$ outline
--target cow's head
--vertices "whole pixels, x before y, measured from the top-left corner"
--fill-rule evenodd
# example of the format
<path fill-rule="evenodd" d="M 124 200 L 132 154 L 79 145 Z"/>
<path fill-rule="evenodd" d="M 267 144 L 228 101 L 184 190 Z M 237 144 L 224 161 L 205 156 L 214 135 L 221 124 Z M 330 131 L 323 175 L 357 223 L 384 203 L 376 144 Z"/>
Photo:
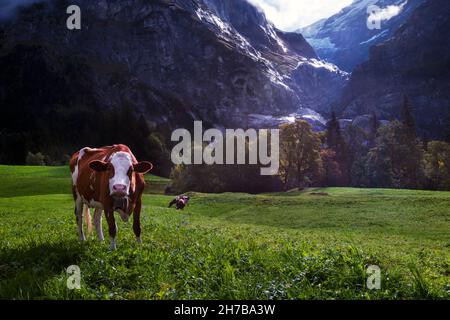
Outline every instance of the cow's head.
<path fill-rule="evenodd" d="M 105 161 L 95 160 L 90 162 L 89 167 L 93 170 L 99 172 L 108 172 L 109 176 L 109 191 L 111 196 L 116 199 L 122 199 L 129 196 L 130 192 L 130 187 L 133 179 L 132 178 L 134 173 L 140 173 L 144 174 L 151 170 L 153 166 L 150 162 L 144 161 L 134 164 L 132 163 L 131 154 L 124 152 L 116 152 L 110 157 L 109 161 Z"/>

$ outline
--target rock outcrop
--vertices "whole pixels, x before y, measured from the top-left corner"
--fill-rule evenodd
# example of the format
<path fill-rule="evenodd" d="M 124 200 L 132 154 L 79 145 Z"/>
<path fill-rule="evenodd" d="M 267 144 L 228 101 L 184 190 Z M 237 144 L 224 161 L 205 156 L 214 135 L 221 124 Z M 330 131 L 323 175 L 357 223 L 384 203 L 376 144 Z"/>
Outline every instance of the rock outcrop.
<path fill-rule="evenodd" d="M 262 12 L 244 0 L 156 0 L 152 1 L 136 0 L 125 1 L 117 0 L 76 0 L 72 1 L 50 0 L 35 4 L 18 12 L 15 18 L 1 24 L 1 33 L 4 39 L 0 54 L 0 103 L 4 109 L 10 107 L 10 118 L 31 110 L 35 116 L 60 104 L 66 108 L 97 106 L 102 111 L 128 104 L 152 123 L 174 127 L 199 119 L 216 126 L 245 126 L 248 114 L 283 116 L 307 108 L 324 113 L 328 112 L 331 104 L 340 93 L 349 77 L 332 64 L 322 62 L 300 34 L 282 32 L 269 23 Z M 68 30 L 66 26 L 66 7 L 71 4 L 78 4 L 82 12 L 82 30 Z"/>

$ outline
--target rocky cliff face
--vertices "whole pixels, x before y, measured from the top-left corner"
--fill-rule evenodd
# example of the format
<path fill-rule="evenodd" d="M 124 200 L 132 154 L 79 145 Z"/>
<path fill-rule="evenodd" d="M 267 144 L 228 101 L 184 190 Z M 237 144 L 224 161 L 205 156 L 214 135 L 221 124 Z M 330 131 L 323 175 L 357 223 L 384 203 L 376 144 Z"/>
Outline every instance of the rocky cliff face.
<path fill-rule="evenodd" d="M 314 48 L 320 57 L 335 64 L 345 71 L 352 71 L 355 66 L 368 59 L 370 47 L 378 44 L 392 37 L 395 32 L 408 18 L 411 14 L 424 0 L 355 0 L 352 4 L 342 10 L 337 14 L 331 17 L 317 22 L 307 27 L 298 30 Z M 378 14 L 386 19 L 381 21 L 381 29 L 369 29 L 367 26 L 367 20 L 369 16 L 368 9 L 372 5 L 377 5 L 382 11 Z"/>
<path fill-rule="evenodd" d="M 390 119 L 399 116 L 404 94 L 408 96 L 411 100 L 420 134 L 430 137 L 441 138 L 445 129 L 445 120 L 448 116 L 450 111 L 450 6 L 447 0 L 429 0 L 418 7 L 410 17 L 395 33 L 391 39 L 371 48 L 369 60 L 355 69 L 338 108 L 343 117 L 350 118 L 363 114 L 375 112 L 380 119 Z"/>
<path fill-rule="evenodd" d="M 0 104 L 4 110 L 17 105 L 8 111 L 11 119 L 17 110 L 37 115 L 58 105 L 67 107 L 82 106 L 94 106 L 106 110 L 130 103 L 137 112 L 153 123 L 174 126 L 200 119 L 217 126 L 247 126 L 249 114 L 285 115 L 309 108 L 316 111 L 327 112 L 332 102 L 342 89 L 348 76 L 333 65 L 320 61 L 314 51 L 301 35 L 281 32 L 266 20 L 264 14 L 245 1 L 227 0 L 138 0 L 122 1 L 118 0 L 78 1 L 50 0 L 36 4 L 19 12 L 15 18 L 1 24 L 2 45 L 0 55 L 0 65 L 3 72 L 0 78 Z M 79 4 L 82 14 L 82 29 L 70 31 L 65 27 L 67 18 L 66 9 L 69 4 Z"/>

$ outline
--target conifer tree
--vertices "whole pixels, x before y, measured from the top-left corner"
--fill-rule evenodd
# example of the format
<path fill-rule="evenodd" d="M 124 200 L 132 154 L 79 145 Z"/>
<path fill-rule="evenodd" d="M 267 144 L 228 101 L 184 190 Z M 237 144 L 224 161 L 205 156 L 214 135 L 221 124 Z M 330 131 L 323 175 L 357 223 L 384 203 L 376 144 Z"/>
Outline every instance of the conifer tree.
<path fill-rule="evenodd" d="M 349 181 L 349 158 L 350 160 L 348 148 L 342 135 L 340 125 L 338 120 L 334 111 L 331 112 L 331 118 L 327 124 L 327 127 L 325 137 L 327 147 L 335 152 L 336 156 L 336 160 L 339 165 L 342 174 L 341 185 L 348 185 Z"/>
<path fill-rule="evenodd" d="M 416 126 L 411 103 L 409 99 L 406 95 L 404 95 L 401 113 L 402 121 L 405 127 L 408 134 L 411 138 L 411 139 L 415 139 L 416 137 Z"/>
<path fill-rule="evenodd" d="M 374 147 L 376 143 L 376 137 L 378 130 L 380 126 L 377 115 L 373 111 L 371 118 L 370 129 L 368 137 L 368 144 L 370 148 Z"/>

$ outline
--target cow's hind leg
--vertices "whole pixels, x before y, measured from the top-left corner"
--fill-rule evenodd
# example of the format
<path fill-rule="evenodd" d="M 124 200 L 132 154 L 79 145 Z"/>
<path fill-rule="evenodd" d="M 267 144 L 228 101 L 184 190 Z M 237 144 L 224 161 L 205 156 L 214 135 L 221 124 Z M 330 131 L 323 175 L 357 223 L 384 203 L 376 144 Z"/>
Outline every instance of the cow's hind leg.
<path fill-rule="evenodd" d="M 80 241 L 85 241 L 86 239 L 83 230 L 83 202 L 81 198 L 77 198 L 75 202 L 75 213 L 76 221 L 78 228 L 79 235 Z"/>
<path fill-rule="evenodd" d="M 104 241 L 104 238 L 102 226 L 102 210 L 100 209 L 95 209 L 94 214 L 94 222 L 97 234 L 99 241 Z"/>

